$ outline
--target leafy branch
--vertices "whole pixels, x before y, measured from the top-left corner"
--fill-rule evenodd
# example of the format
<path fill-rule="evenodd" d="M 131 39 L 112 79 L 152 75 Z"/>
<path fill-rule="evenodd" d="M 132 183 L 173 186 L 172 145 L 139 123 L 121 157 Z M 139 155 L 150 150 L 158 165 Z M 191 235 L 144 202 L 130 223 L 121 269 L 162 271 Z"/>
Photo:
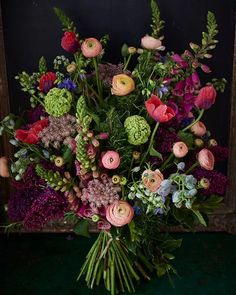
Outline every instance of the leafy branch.
<path fill-rule="evenodd" d="M 63 30 L 66 31 L 74 31 L 74 32 L 76 31 L 76 27 L 74 25 L 73 21 L 67 16 L 65 14 L 60 8 L 56 7 L 53 8 L 56 15 L 60 21 L 63 27 Z"/>
<path fill-rule="evenodd" d="M 152 24 L 150 25 L 152 30 L 152 37 L 159 39 L 163 39 L 164 37 L 159 35 L 161 31 L 164 27 L 164 23 L 165 23 L 162 19 L 161 21 L 160 13 L 159 9 L 157 5 L 156 0 L 151 0 L 151 4 L 152 18 Z"/>

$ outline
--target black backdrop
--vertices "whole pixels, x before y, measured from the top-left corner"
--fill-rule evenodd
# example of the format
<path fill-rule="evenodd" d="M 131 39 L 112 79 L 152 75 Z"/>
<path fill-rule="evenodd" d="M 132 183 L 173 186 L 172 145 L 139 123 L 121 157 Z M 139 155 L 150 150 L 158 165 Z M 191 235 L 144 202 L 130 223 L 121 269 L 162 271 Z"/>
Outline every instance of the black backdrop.
<path fill-rule="evenodd" d="M 14 79 L 15 75 L 22 70 L 33 71 L 37 68 L 38 60 L 43 54 L 50 63 L 56 55 L 66 54 L 59 45 L 62 34 L 60 24 L 53 12 L 53 7 L 57 6 L 63 9 L 67 15 L 73 19 L 82 37 L 99 37 L 108 33 L 110 37 L 110 45 L 107 51 L 107 58 L 113 62 L 119 61 L 121 45 L 125 42 L 134 46 L 139 46 L 140 38 L 150 31 L 149 24 L 151 15 L 148 0 L 46 0 L 1 0 L 2 8 L 7 67 L 11 107 L 11 111 L 18 113 L 28 104 L 26 95 L 20 91 L 20 87 Z M 207 11 L 211 10 L 215 13 L 219 26 L 220 32 L 218 38 L 220 42 L 214 53 L 214 58 L 206 62 L 212 67 L 213 75 L 208 75 L 207 78 L 216 77 L 224 77 L 229 81 L 225 93 L 218 95 L 216 104 L 205 116 L 205 120 L 215 136 L 222 144 L 227 145 L 228 140 L 230 105 L 230 93 L 232 68 L 234 29 L 234 0 L 157 0 L 163 18 L 166 22 L 164 32 L 165 36 L 164 45 L 170 50 L 182 53 L 187 48 L 190 41 L 200 42 L 201 38 L 201 33 L 205 28 Z"/>

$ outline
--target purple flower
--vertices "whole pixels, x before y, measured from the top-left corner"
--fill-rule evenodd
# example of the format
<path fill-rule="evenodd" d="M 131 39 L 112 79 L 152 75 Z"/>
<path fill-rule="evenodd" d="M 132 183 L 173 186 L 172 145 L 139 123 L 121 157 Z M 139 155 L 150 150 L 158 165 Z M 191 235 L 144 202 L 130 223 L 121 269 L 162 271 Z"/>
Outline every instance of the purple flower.
<path fill-rule="evenodd" d="M 182 58 L 179 54 L 175 54 L 171 56 L 171 59 L 175 62 L 176 62 L 179 68 L 184 68 L 188 67 L 188 62 Z"/>
<path fill-rule="evenodd" d="M 77 87 L 75 83 L 69 78 L 66 79 L 62 81 L 64 82 L 59 83 L 57 87 L 61 89 L 64 88 L 70 91 L 74 91 L 76 88 Z"/>
<path fill-rule="evenodd" d="M 193 72 L 195 73 L 192 73 L 191 77 L 193 84 L 195 88 L 199 88 L 201 84 L 200 81 L 199 77 L 197 73 L 198 72 Z"/>
<path fill-rule="evenodd" d="M 185 83 L 185 89 L 184 87 L 185 93 L 193 93 L 194 91 L 194 85 L 192 80 L 192 76 L 191 78 L 190 76 L 186 78 Z"/>
<path fill-rule="evenodd" d="M 160 99 L 161 98 L 162 98 L 163 95 L 167 93 L 169 92 L 167 91 L 169 91 L 167 87 L 164 86 L 160 88 L 158 92 L 159 92 Z"/>
<path fill-rule="evenodd" d="M 175 87 L 172 92 L 175 96 L 182 96 L 184 95 L 185 81 L 180 81 L 176 83 Z"/>

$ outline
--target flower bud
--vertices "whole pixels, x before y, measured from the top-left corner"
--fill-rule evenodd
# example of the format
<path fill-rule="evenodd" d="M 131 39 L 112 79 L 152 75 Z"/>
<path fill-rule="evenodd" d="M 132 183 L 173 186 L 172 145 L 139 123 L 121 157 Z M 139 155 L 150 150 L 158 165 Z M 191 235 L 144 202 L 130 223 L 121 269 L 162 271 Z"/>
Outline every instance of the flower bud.
<path fill-rule="evenodd" d="M 203 178 L 201 179 L 199 185 L 200 183 L 201 188 L 208 189 L 210 185 L 210 181 L 206 178 Z"/>
<path fill-rule="evenodd" d="M 133 158 L 136 160 L 138 160 L 140 157 L 141 153 L 137 151 L 134 151 L 132 154 Z"/>
<path fill-rule="evenodd" d="M 208 170 L 213 170 L 214 168 L 215 159 L 214 156 L 210 150 L 204 148 L 198 153 L 197 158 L 200 166 L 205 169 Z"/>
<path fill-rule="evenodd" d="M 216 140 L 214 139 L 210 139 L 208 143 L 208 146 L 212 147 L 213 146 L 217 146 L 218 144 Z"/>
<path fill-rule="evenodd" d="M 128 53 L 131 54 L 131 55 L 136 53 L 137 49 L 134 47 L 128 47 Z"/>
<path fill-rule="evenodd" d="M 73 62 L 71 63 L 66 67 L 68 68 L 66 68 L 68 73 L 72 73 L 75 72 L 76 68 L 76 64 L 77 63 Z"/>
<path fill-rule="evenodd" d="M 64 159 L 61 157 L 56 157 L 54 161 L 55 166 L 60 167 L 64 165 Z"/>
<path fill-rule="evenodd" d="M 120 177 L 118 175 L 114 175 L 113 174 L 112 179 L 113 184 L 117 184 L 120 183 Z"/>
<path fill-rule="evenodd" d="M 206 133 L 206 126 L 200 121 L 196 122 L 191 128 L 191 132 L 195 135 L 201 137 Z"/>
<path fill-rule="evenodd" d="M 198 138 L 194 140 L 194 144 L 198 147 L 202 147 L 204 145 L 204 141 L 202 139 Z"/>
<path fill-rule="evenodd" d="M 92 221 L 96 223 L 97 222 L 101 219 L 100 218 L 99 216 L 95 214 L 95 215 L 92 216 Z"/>

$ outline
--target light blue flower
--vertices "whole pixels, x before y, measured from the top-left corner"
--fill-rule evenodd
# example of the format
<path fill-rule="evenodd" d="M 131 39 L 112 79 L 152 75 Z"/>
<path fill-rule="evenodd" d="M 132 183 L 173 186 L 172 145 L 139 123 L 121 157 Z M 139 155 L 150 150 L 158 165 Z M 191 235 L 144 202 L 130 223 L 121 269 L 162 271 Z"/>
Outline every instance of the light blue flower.
<path fill-rule="evenodd" d="M 187 175 L 185 179 L 185 184 L 188 189 L 192 189 L 195 188 L 196 182 L 197 184 L 197 179 L 192 176 L 194 175 Z"/>
<path fill-rule="evenodd" d="M 179 162 L 177 165 L 177 169 L 183 171 L 185 168 L 185 163 L 183 162 Z"/>
<path fill-rule="evenodd" d="M 196 195 L 197 194 L 197 190 L 195 189 L 196 188 L 192 189 L 187 192 L 187 196 L 192 197 Z"/>
<path fill-rule="evenodd" d="M 180 196 L 181 198 L 180 193 L 179 191 L 175 191 L 172 196 L 172 199 L 173 203 L 178 203 L 180 200 Z"/>

